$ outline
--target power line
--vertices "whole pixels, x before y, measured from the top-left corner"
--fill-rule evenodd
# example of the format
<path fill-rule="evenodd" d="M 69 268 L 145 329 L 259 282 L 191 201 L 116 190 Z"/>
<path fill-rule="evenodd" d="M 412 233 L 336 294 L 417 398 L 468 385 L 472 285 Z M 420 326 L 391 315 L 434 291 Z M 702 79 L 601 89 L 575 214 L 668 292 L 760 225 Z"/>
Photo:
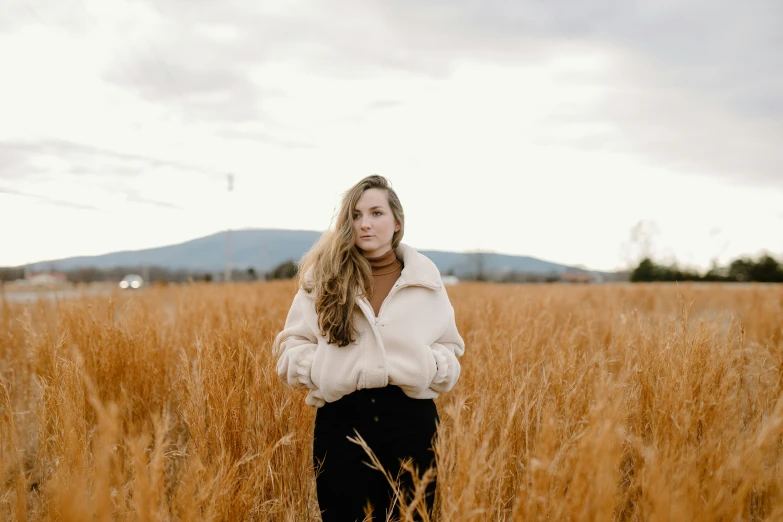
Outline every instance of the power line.
<path fill-rule="evenodd" d="M 138 43 L 141 45 L 131 45 L 127 41 L 123 42 L 131 49 L 150 58 L 158 65 L 169 91 L 173 94 L 173 101 L 184 107 L 185 101 L 176 80 L 176 75 L 156 44 L 145 35 L 141 34 L 143 41 Z M 135 87 L 143 99 L 152 105 L 159 105 L 159 103 L 152 99 L 143 87 L 144 71 L 140 70 L 138 66 L 129 63 L 119 55 L 114 55 L 128 78 L 135 79 Z M 213 176 L 223 178 L 225 174 L 222 170 L 213 167 L 207 168 L 193 166 L 193 170 Z M 82 0 L 76 0 L 87 14 L 97 28 L 99 23 Z M 149 5 L 161 16 L 163 16 L 155 1 L 150 1 Z"/>

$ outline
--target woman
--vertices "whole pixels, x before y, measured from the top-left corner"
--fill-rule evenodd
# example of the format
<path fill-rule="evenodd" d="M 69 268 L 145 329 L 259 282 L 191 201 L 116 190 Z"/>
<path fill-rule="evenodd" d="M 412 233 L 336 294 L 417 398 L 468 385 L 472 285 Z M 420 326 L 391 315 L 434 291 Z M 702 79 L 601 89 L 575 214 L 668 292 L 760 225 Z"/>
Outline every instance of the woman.
<path fill-rule="evenodd" d="M 384 177 L 374 175 L 360 181 L 344 194 L 334 227 L 327 231 L 303 258 L 298 271 L 299 286 L 283 330 L 274 341 L 278 375 L 291 386 L 309 389 L 305 403 L 318 409 L 315 420 L 313 454 L 318 502 L 324 522 L 362 520 L 369 502 L 375 520 L 383 520 L 394 504 L 392 489 L 382 473 L 367 466 L 370 459 L 362 447 L 347 439 L 359 433 L 391 477 L 397 478 L 403 459 L 411 459 L 421 475 L 435 464 L 433 446 L 439 417 L 433 399 L 452 388 L 461 374 L 457 357 L 464 354 L 464 343 L 457 330 L 452 307 L 435 263 L 403 243 L 404 215 L 398 196 Z M 436 485 L 433 479 L 426 491 L 427 510 L 431 513 Z M 411 489 L 414 478 L 404 472 L 400 478 L 404 492 Z"/>

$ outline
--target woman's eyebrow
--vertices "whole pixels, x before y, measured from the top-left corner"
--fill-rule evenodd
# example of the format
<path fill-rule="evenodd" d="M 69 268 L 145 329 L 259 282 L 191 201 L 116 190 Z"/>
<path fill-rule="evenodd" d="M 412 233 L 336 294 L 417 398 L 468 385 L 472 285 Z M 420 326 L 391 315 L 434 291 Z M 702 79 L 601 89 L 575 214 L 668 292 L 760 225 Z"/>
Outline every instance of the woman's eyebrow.
<path fill-rule="evenodd" d="M 374 206 L 367 210 L 383 209 L 385 208 L 381 206 Z M 355 208 L 354 211 L 355 212 L 360 212 L 360 210 Z"/>

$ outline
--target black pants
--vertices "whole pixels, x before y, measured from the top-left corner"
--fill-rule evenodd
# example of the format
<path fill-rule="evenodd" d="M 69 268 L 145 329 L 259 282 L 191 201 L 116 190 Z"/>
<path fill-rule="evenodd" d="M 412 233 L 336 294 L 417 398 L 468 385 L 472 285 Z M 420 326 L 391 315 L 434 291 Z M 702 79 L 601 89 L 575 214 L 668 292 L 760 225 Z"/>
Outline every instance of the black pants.
<path fill-rule="evenodd" d="M 398 386 L 389 386 L 382 388 L 358 390 L 333 403 L 328 403 L 317 410 L 314 432 L 313 455 L 318 501 L 324 522 L 350 522 L 363 520 L 365 505 L 372 503 L 374 520 L 384 520 L 392 502 L 393 491 L 382 473 L 369 467 L 370 458 L 362 447 L 348 440 L 347 436 L 355 437 L 354 428 L 367 443 L 387 471 L 396 479 L 400 470 L 401 459 L 411 458 L 419 470 L 420 477 L 430 467 L 434 467 L 434 442 L 439 418 L 434 401 L 430 399 L 414 399 L 407 397 Z M 427 488 L 428 513 L 432 513 L 436 484 L 434 479 Z M 403 471 L 400 480 L 410 499 L 413 481 L 411 475 Z M 395 507 L 394 519 L 398 515 Z"/>

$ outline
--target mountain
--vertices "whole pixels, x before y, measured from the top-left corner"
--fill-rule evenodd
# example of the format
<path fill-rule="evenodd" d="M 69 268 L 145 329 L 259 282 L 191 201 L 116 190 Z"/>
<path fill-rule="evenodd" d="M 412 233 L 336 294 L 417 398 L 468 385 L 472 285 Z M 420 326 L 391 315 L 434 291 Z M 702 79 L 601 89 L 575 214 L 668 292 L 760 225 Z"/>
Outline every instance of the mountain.
<path fill-rule="evenodd" d="M 221 272 L 225 267 L 228 233 L 224 231 L 178 244 L 142 250 L 118 252 L 95 256 L 82 256 L 34 263 L 29 266 L 32 271 L 53 269 L 65 271 L 80 267 L 94 267 L 98 268 L 155 266 L 196 271 Z M 313 231 L 268 229 L 245 229 L 231 231 L 231 264 L 234 269 L 245 269 L 252 266 L 258 271 L 266 271 L 289 259 L 298 261 L 320 236 L 321 232 Z M 527 256 L 517 256 L 485 252 L 477 253 L 464 253 L 429 250 L 419 250 L 436 264 L 442 273 L 453 271 L 457 276 L 475 274 L 481 266 L 486 274 L 495 274 L 513 271 L 534 274 L 562 273 L 569 270 L 586 271 L 583 269 L 546 261 Z"/>

